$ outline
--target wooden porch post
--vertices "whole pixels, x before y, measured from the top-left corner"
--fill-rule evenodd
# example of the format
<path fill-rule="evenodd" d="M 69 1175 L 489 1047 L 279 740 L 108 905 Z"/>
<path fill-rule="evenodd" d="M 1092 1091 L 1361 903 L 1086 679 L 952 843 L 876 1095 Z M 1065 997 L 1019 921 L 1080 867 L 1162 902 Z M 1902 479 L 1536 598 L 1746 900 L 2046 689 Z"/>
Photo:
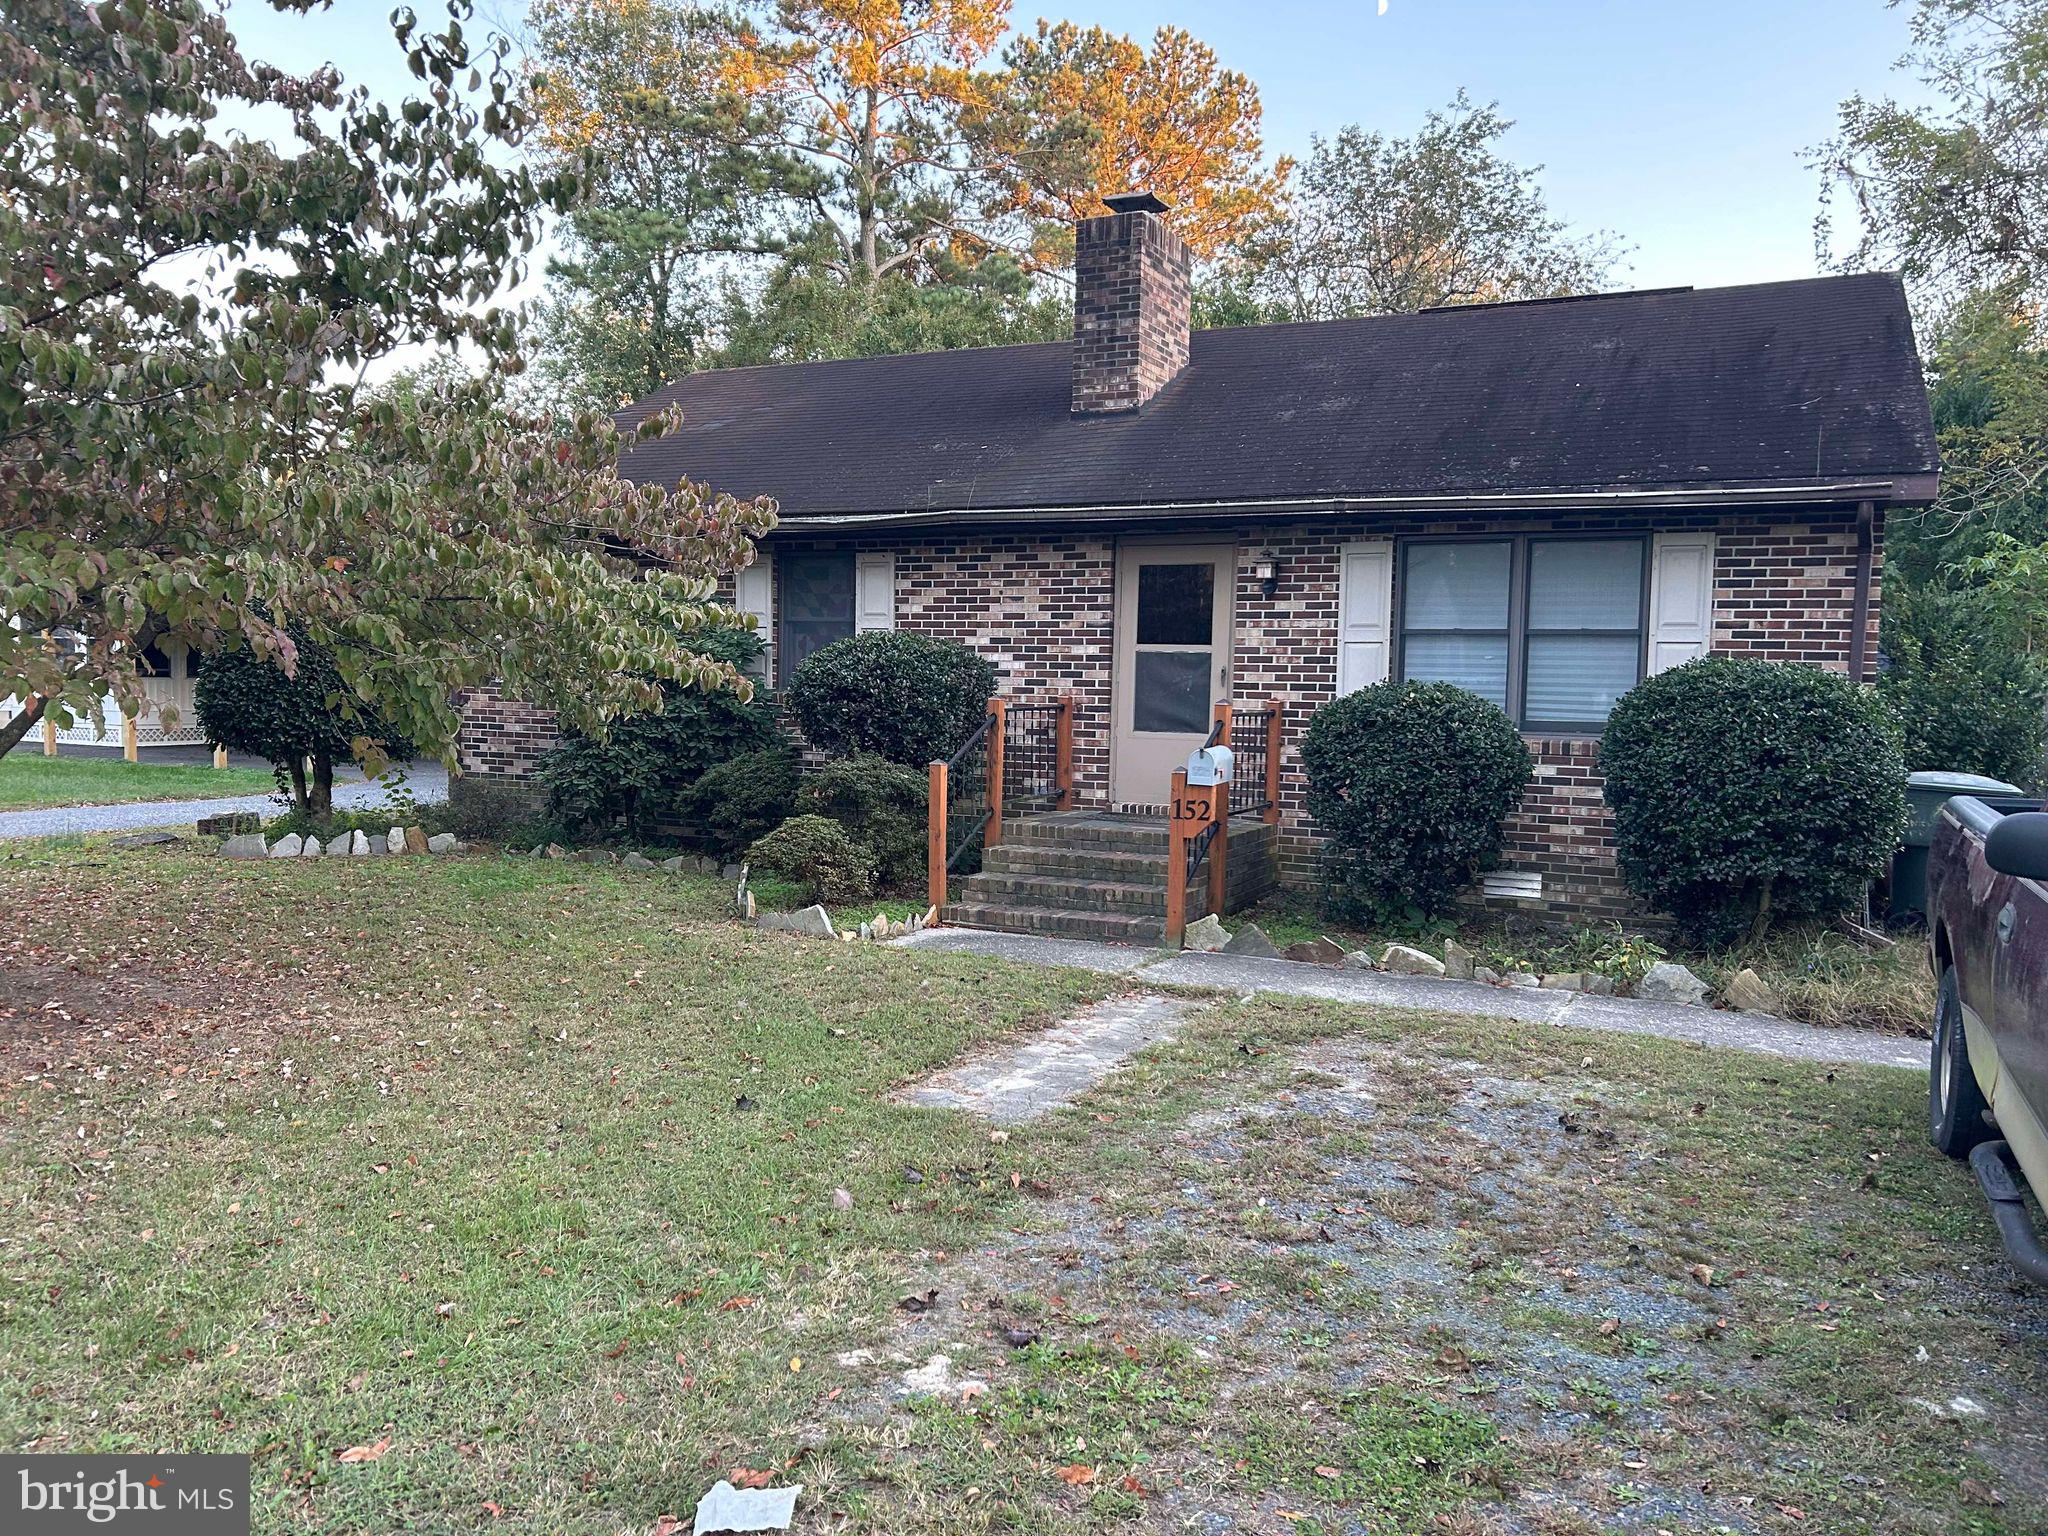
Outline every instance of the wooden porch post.
<path fill-rule="evenodd" d="M 1166 907 L 1163 941 L 1165 948 L 1178 949 L 1182 946 L 1186 922 L 1186 856 L 1189 825 L 1193 808 L 1188 803 L 1187 775 L 1184 767 L 1175 769 L 1171 778 Z"/>
<path fill-rule="evenodd" d="M 138 762 L 138 734 L 134 716 L 124 714 L 122 718 L 121 733 L 122 750 L 124 760 L 130 763 Z"/>
<path fill-rule="evenodd" d="M 1006 718 L 1006 701 L 998 696 L 988 701 L 988 713 L 992 720 L 987 755 L 987 767 L 990 807 L 990 816 L 984 840 L 984 848 L 996 846 L 1001 841 L 1004 797 L 1004 753 Z"/>
<path fill-rule="evenodd" d="M 1221 807 L 1211 806 L 1218 827 L 1210 846 L 1208 881 L 1208 905 L 1211 913 L 1221 916 L 1225 910 L 1228 886 L 1227 865 L 1228 856 L 1230 785 L 1220 787 Z M 1226 747 L 1230 745 L 1233 713 L 1229 700 L 1219 700 L 1214 707 L 1215 721 L 1220 727 L 1220 744 Z M 1212 801 L 1219 791 L 1211 790 Z"/>
<path fill-rule="evenodd" d="M 1268 701 L 1269 715 L 1266 723 L 1265 790 L 1266 807 L 1263 820 L 1270 826 L 1279 822 L 1280 775 L 1283 703 L 1280 699 L 1274 698 Z"/>
<path fill-rule="evenodd" d="M 934 760 L 928 766 L 928 905 L 935 910 L 943 908 L 947 895 L 947 820 L 948 770 L 946 762 Z"/>
<path fill-rule="evenodd" d="M 1073 740 L 1074 696 L 1070 691 L 1060 696 L 1055 732 L 1057 809 L 1063 811 L 1072 810 L 1074 801 Z"/>

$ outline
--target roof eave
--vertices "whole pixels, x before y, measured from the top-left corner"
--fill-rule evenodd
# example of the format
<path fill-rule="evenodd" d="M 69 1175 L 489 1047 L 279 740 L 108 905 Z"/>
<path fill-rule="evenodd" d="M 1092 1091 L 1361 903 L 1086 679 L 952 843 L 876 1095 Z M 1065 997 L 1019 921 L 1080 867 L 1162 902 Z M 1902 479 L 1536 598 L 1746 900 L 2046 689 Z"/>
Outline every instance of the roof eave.
<path fill-rule="evenodd" d="M 1498 512 L 1611 509 L 1671 509 L 1811 505 L 1854 505 L 1867 501 L 1880 506 L 1924 505 L 1935 500 L 1939 474 L 1926 471 L 1883 478 L 1732 485 L 1446 493 L 1429 495 L 1319 496 L 1220 501 L 1013 507 L 961 507 L 861 513 L 784 516 L 777 532 L 854 532 L 960 526 L 1263 519 L 1379 512 Z"/>

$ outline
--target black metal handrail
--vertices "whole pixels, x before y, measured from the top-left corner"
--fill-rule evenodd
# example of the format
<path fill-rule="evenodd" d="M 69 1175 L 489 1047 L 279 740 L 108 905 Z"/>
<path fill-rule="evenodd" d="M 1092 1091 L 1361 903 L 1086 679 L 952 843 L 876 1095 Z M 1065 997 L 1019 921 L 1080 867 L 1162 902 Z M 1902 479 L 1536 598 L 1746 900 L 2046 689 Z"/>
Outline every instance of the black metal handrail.
<path fill-rule="evenodd" d="M 1037 808 L 1058 804 L 1063 794 L 1059 770 L 1058 731 L 1063 705 L 1056 701 L 1005 706 L 1004 759 L 1004 808 Z"/>
<path fill-rule="evenodd" d="M 988 752 L 995 716 L 985 716 L 946 762 L 947 871 L 955 871 L 972 848 L 977 850 L 993 813 L 989 797 Z"/>
<path fill-rule="evenodd" d="M 1234 815 L 1266 811 L 1272 807 L 1268 794 L 1268 731 L 1275 711 L 1270 707 L 1233 714 L 1230 745 L 1233 755 L 1233 775 L 1229 795 L 1229 814 Z"/>

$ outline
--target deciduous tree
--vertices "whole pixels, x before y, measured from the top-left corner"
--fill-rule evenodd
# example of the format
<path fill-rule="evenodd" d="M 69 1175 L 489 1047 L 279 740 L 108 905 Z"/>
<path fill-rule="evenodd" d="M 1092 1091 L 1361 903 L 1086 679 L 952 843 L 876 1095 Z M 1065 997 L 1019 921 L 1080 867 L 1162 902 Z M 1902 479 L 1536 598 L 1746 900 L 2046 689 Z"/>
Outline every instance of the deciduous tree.
<path fill-rule="evenodd" d="M 1270 231 L 1246 244 L 1225 288 L 1262 318 L 1308 320 L 1404 312 L 1435 306 L 1553 296 L 1596 289 L 1607 280 L 1620 253 L 1615 239 L 1605 234 L 1574 234 L 1548 208 L 1536 182 L 1539 167 L 1521 167 L 1501 153 L 1498 143 L 1512 125 L 1493 104 L 1476 106 L 1461 92 L 1445 110 L 1430 113 L 1418 134 L 1403 139 L 1348 126 L 1331 139 L 1317 139 L 1297 176 L 1289 212 Z"/>
<path fill-rule="evenodd" d="M 745 560 L 773 510 L 685 486 L 633 486 L 614 472 L 621 436 L 600 416 L 555 428 L 511 415 L 489 379 L 405 397 L 361 391 L 361 370 L 404 345 L 469 343 L 496 369 L 516 368 L 508 317 L 489 306 L 533 243 L 544 211 L 572 206 L 580 173 L 505 165 L 532 125 L 501 40 L 472 41 L 460 2 L 438 32 L 398 11 L 395 30 L 424 93 L 399 105 L 347 90 L 331 68 L 296 77 L 244 59 L 221 14 L 197 0 L 14 0 L 0 26 L 0 527 L 8 557 L 0 600 L 0 694 L 28 704 L 0 733 L 2 751 L 46 711 L 85 713 L 105 691 L 137 708 L 136 656 L 167 634 L 209 651 L 239 644 L 292 670 L 292 624 L 332 650 L 343 685 L 426 751 L 447 752 L 456 730 L 455 691 L 491 677 L 593 729 L 622 710 L 660 707 L 663 684 L 745 687 L 733 670 L 686 650 L 685 635 L 734 618 L 709 600 L 716 575 Z M 222 131 L 222 111 L 271 113 L 287 126 L 277 142 Z M 77 653 L 43 642 L 60 629 L 85 638 Z"/>
<path fill-rule="evenodd" d="M 1278 212 L 1290 161 L 1267 165 L 1262 155 L 1262 111 L 1257 87 L 1247 75 L 1223 69 L 1213 50 L 1183 29 L 1165 25 L 1155 33 L 1151 49 L 1100 27 L 1040 21 L 1035 32 L 1016 39 L 1003 54 L 1009 77 L 987 122 L 989 173 L 996 186 L 991 212 L 1018 213 L 1053 227 L 1044 234 L 1063 244 L 1074 221 L 1102 213 L 1102 196 L 1135 189 L 1153 191 L 1173 206 L 1172 225 L 1198 257 L 1210 257 L 1261 229 Z"/>

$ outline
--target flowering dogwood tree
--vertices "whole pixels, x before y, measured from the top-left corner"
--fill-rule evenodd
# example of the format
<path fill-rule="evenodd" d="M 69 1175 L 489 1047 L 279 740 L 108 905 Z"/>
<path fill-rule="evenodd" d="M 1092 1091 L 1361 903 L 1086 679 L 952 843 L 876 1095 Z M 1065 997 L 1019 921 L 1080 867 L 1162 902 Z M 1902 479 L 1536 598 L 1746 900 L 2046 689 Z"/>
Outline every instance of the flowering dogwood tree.
<path fill-rule="evenodd" d="M 130 712 L 141 704 L 136 662 L 151 643 L 177 637 L 203 651 L 243 645 L 291 672 L 297 631 L 331 649 L 341 683 L 336 710 L 384 721 L 430 752 L 451 748 L 457 690 L 492 677 L 590 731 L 621 712 L 661 706 L 662 683 L 746 689 L 737 673 L 690 648 L 692 632 L 740 620 L 711 600 L 717 576 L 746 562 L 774 510 L 690 485 L 634 485 L 616 473 L 621 447 L 676 426 L 666 414 L 625 435 L 599 414 L 566 422 L 523 419 L 505 406 L 498 382 L 518 367 L 510 316 L 490 304 L 517 277 L 547 213 L 571 207 L 586 176 L 571 164 L 536 175 L 514 153 L 530 126 L 504 40 L 466 35 L 467 0 L 454 0 L 437 31 L 401 8 L 392 24 L 422 92 L 398 105 L 347 88 L 330 68 L 295 76 L 244 57 L 221 14 L 201 0 L 12 0 L 0 22 L 0 547 L 0 695 L 24 706 L 0 731 L 3 752 L 47 712 L 71 719 L 110 694 Z M 472 348 L 488 365 L 487 377 L 396 391 L 364 388 L 367 365 L 419 345 Z M 224 128 L 223 115 L 278 127 L 264 138 Z M 272 0 L 303 12 L 317 0 Z"/>

